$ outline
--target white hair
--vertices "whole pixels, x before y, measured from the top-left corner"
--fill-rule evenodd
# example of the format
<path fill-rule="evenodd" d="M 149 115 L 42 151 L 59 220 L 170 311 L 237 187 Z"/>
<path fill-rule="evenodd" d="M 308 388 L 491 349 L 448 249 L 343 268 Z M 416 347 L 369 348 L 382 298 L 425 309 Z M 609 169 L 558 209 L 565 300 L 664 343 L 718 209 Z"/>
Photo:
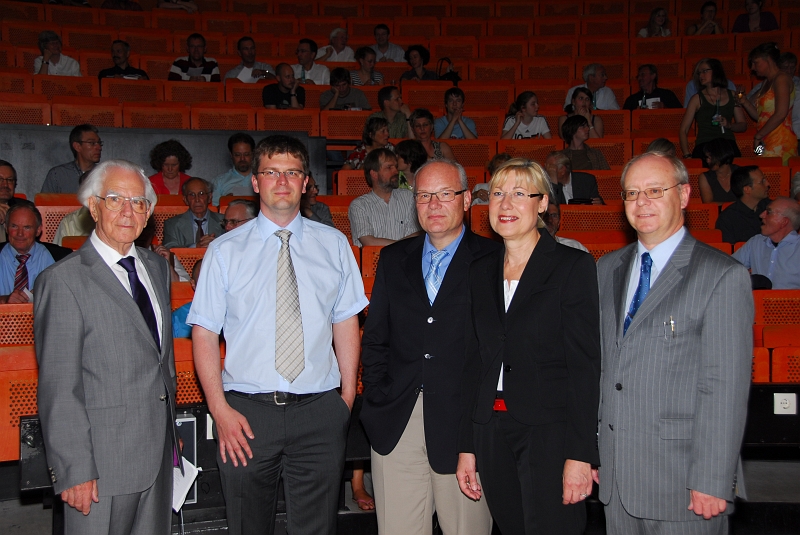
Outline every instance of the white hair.
<path fill-rule="evenodd" d="M 335 36 L 341 33 L 347 34 L 347 30 L 343 28 L 339 27 L 337 27 L 331 31 L 329 38 L 332 40 Z"/>
<path fill-rule="evenodd" d="M 151 214 L 157 203 L 157 196 L 149 180 L 140 166 L 127 160 L 116 159 L 118 160 L 107 160 L 96 165 L 89 173 L 79 188 L 77 195 L 78 201 L 85 207 L 89 208 L 88 199 L 95 196 L 102 196 L 104 193 L 104 187 L 106 179 L 112 174 L 114 169 L 121 169 L 134 172 L 141 180 L 143 184 L 145 193 L 145 197 L 150 203 Z"/>

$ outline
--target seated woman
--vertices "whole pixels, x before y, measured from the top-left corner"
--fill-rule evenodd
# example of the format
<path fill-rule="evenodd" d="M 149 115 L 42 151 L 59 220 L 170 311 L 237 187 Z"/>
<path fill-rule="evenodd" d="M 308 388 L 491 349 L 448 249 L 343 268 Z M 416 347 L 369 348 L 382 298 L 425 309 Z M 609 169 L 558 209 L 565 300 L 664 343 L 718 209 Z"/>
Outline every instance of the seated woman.
<path fill-rule="evenodd" d="M 374 66 L 376 61 L 376 53 L 371 47 L 365 46 L 357 49 L 355 53 L 355 60 L 360 64 L 360 70 L 350 71 L 351 81 L 352 85 L 356 86 L 365 85 L 384 85 L 384 78 L 382 74 L 374 70 Z"/>
<path fill-rule="evenodd" d="M 439 159 L 443 158 L 455 161 L 455 157 L 451 147 L 445 141 L 437 141 L 432 139 L 434 129 L 433 125 L 434 121 L 434 117 L 428 109 L 420 108 L 414 111 L 409 118 L 414 136 L 424 147 L 428 155 L 428 159 Z"/>
<path fill-rule="evenodd" d="M 604 137 L 604 123 L 602 117 L 592 115 L 592 93 L 587 87 L 577 87 L 573 92 L 571 103 L 565 107 L 566 115 L 559 118 L 558 125 L 559 133 L 567 118 L 577 115 L 581 115 L 587 119 L 590 129 L 590 138 L 600 138 Z"/>
<path fill-rule="evenodd" d="M 762 12 L 763 0 L 745 0 L 744 4 L 744 8 L 746 12 L 738 16 L 735 21 L 731 33 L 762 32 L 778 30 L 779 26 L 775 16 L 769 12 Z"/>
<path fill-rule="evenodd" d="M 686 34 L 690 36 L 695 35 L 702 35 L 723 34 L 724 31 L 715 21 L 717 10 L 717 4 L 713 1 L 709 0 L 704 3 L 700 9 L 701 17 L 699 22 L 686 28 Z"/>
<path fill-rule="evenodd" d="M 603 170 L 609 170 L 610 167 L 602 152 L 585 145 L 585 141 L 589 138 L 589 132 L 590 132 L 588 120 L 582 115 L 575 115 L 566 119 L 561 129 L 562 136 L 567 146 L 562 152 L 570 159 L 572 166 L 572 170 L 590 170 L 594 169 Z"/>
<path fill-rule="evenodd" d="M 667 37 L 671 35 L 671 32 L 669 28 L 669 22 L 666 10 L 663 8 L 659 7 L 652 10 L 648 24 L 646 27 L 641 29 L 638 33 L 638 37 Z"/>
<path fill-rule="evenodd" d="M 707 143 L 704 148 L 708 170 L 699 175 L 699 185 L 700 195 L 703 203 L 717 203 L 734 202 L 738 199 L 730 190 L 732 172 L 739 167 L 732 163 L 734 159 L 734 153 L 729 143 L 718 138 Z"/>
<path fill-rule="evenodd" d="M 430 58 L 430 53 L 428 49 L 421 45 L 412 45 L 407 49 L 404 57 L 411 69 L 401 75 L 401 80 L 415 80 L 419 81 L 426 80 L 438 80 L 438 76 L 436 72 L 425 69 L 425 65 L 429 64 Z"/>
<path fill-rule="evenodd" d="M 370 117 L 366 122 L 362 132 L 362 142 L 350 153 L 341 169 L 344 170 L 355 170 L 360 169 L 368 153 L 377 148 L 386 148 L 390 150 L 394 149 L 393 145 L 389 142 L 389 136 L 388 123 L 385 119 L 377 117 Z"/>
<path fill-rule="evenodd" d="M 502 134 L 501 139 L 520 139 L 543 138 L 549 139 L 552 137 L 546 121 L 544 117 L 538 115 L 539 104 L 538 103 L 538 98 L 534 92 L 530 91 L 525 91 L 520 93 L 514 103 L 512 103 L 507 112 Z"/>
<path fill-rule="evenodd" d="M 154 190 L 158 195 L 181 194 L 182 185 L 191 177 L 183 172 L 192 168 L 192 156 L 180 142 L 174 139 L 157 144 L 150 152 L 150 163 L 152 168 L 159 172 L 149 177 Z"/>

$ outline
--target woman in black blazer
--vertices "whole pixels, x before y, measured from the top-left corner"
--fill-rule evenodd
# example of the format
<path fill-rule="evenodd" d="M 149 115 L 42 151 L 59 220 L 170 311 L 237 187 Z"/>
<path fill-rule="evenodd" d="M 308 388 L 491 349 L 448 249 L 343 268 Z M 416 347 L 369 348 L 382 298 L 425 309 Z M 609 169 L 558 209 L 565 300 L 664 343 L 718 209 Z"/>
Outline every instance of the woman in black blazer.
<path fill-rule="evenodd" d="M 600 364 L 598 287 L 594 262 L 590 254 L 558 244 L 545 229 L 540 215 L 546 211 L 551 190 L 548 175 L 538 164 L 516 158 L 499 167 L 489 185 L 489 217 L 492 228 L 504 239 L 504 249 L 473 262 L 470 272 L 472 323 L 467 330 L 467 357 L 463 388 L 474 394 L 464 407 L 459 435 L 460 453 L 457 475 L 462 492 L 476 500 L 484 493 L 495 521 L 504 535 L 531 534 L 583 534 L 586 521 L 585 505 L 581 503 L 592 491 L 592 465 L 599 465 L 596 439 Z M 481 479 L 476 478 L 476 459 Z"/>

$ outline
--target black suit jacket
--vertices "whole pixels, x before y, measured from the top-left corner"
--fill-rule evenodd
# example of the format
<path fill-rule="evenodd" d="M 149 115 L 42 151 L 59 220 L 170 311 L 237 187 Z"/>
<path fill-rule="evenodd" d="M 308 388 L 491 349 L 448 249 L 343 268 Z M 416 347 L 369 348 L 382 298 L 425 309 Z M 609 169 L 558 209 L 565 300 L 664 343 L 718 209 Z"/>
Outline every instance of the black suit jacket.
<path fill-rule="evenodd" d="M 467 330 L 467 359 L 463 381 L 464 385 L 473 395 L 463 407 L 459 446 L 461 452 L 474 452 L 471 422 L 486 423 L 492 418 L 501 364 L 504 368 L 503 396 L 509 415 L 519 422 L 530 425 L 566 422 L 563 458 L 599 464 L 596 439 L 600 370 L 599 304 L 596 270 L 592 255 L 557 243 L 547 232 L 543 231 L 521 277 L 508 311 L 505 311 L 503 284 L 504 251 L 499 251 L 476 261 L 471 267 L 469 281 L 472 325 Z"/>
<path fill-rule="evenodd" d="M 573 198 L 585 199 L 590 198 L 600 198 L 596 179 L 594 175 L 582 172 L 572 171 L 571 176 L 571 181 L 573 193 Z M 554 192 L 558 200 L 559 204 L 568 204 L 563 193 L 563 184 L 558 184 L 553 184 Z"/>
<path fill-rule="evenodd" d="M 67 256 L 73 252 L 73 250 L 68 248 L 62 247 L 52 243 L 46 242 L 38 242 L 46 248 L 51 255 L 55 262 L 57 262 Z M 7 242 L 2 242 L 0 245 L 0 252 L 6 246 Z"/>
<path fill-rule="evenodd" d="M 449 265 L 433 306 L 429 304 L 422 272 L 422 254 L 425 236 L 420 236 L 382 248 L 362 342 L 364 400 L 361 419 L 374 450 L 383 455 L 390 453 L 396 446 L 412 413 L 417 397 L 415 389 L 424 385 L 424 425 L 429 464 L 438 473 L 455 473 L 458 457 L 458 430 L 462 400 L 461 377 L 465 355 L 464 331 L 468 316 L 467 282 L 470 263 L 500 249 L 500 245 L 467 230 Z"/>

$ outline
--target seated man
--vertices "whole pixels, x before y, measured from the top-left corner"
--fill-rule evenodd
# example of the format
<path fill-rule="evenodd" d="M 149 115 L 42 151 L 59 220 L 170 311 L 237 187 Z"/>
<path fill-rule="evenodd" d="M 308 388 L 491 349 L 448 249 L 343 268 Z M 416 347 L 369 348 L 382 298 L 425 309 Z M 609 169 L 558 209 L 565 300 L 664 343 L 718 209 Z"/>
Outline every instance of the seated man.
<path fill-rule="evenodd" d="M 370 117 L 379 117 L 385 119 L 389 124 L 389 134 L 390 138 L 414 138 L 413 131 L 409 119 L 411 115 L 411 111 L 408 105 L 403 103 L 400 91 L 397 86 L 384 86 L 379 91 L 377 96 L 379 106 L 381 111 L 373 113 Z"/>
<path fill-rule="evenodd" d="M 800 227 L 800 204 L 792 199 L 785 197 L 779 197 L 770 203 L 761 215 L 762 222 L 761 233 L 751 238 L 732 256 L 750 270 L 752 275 L 763 275 L 771 281 L 773 289 L 800 289 L 800 237 L 797 232 Z"/>
<path fill-rule="evenodd" d="M 299 63 L 292 65 L 295 78 L 299 79 L 301 84 L 324 85 L 330 85 L 330 72 L 328 67 L 314 62 L 318 51 L 318 47 L 315 41 L 308 39 L 301 39 L 296 50 L 296 55 Z"/>
<path fill-rule="evenodd" d="M 41 271 L 70 254 L 71 250 L 53 244 L 36 242 L 42 232 L 42 216 L 38 209 L 29 201 L 19 199 L 8 211 L 5 224 L 8 242 L 0 243 L 0 304 L 27 303 L 31 301 L 31 293 L 35 280 Z"/>
<path fill-rule="evenodd" d="M 746 241 L 760 233 L 762 222 L 760 216 L 770 203 L 769 194 L 769 183 L 757 166 L 742 166 L 733 171 L 730 180 L 730 191 L 737 197 L 737 201 L 721 211 L 714 227 L 722 231 L 722 241 L 733 244 Z"/>
<path fill-rule="evenodd" d="M 255 142 L 249 134 L 239 132 L 229 137 L 228 147 L 233 165 L 228 171 L 218 176 L 212 182 L 213 192 L 212 205 L 219 206 L 220 198 L 225 195 L 255 195 L 252 184 L 252 164 Z"/>
<path fill-rule="evenodd" d="M 62 47 L 62 42 L 60 37 L 57 33 L 48 30 L 40 33 L 38 39 L 38 46 L 42 55 L 34 59 L 34 74 L 60 75 L 67 76 L 81 76 L 80 67 L 79 63 L 74 59 L 61 53 Z"/>
<path fill-rule="evenodd" d="M 173 338 L 191 338 L 192 326 L 186 323 L 186 319 L 189 313 L 192 303 L 191 301 L 173 311 L 172 318 Z M 202 259 L 198 259 L 192 268 L 192 273 L 189 281 L 193 291 L 196 289 L 197 279 L 198 281 L 202 263 Z"/>
<path fill-rule="evenodd" d="M 17 182 L 17 177 L 16 170 L 10 162 L 4 160 L 0 160 L 0 242 L 6 242 L 5 225 L 6 215 L 10 207 L 16 204 L 20 200 L 15 197 L 15 190 Z"/>
<path fill-rule="evenodd" d="M 439 139 L 477 139 L 477 129 L 473 120 L 462 116 L 463 108 L 465 101 L 465 94 L 460 88 L 454 87 L 447 90 L 444 95 L 445 108 L 446 112 L 444 116 L 439 118 L 434 122 L 435 136 Z"/>
<path fill-rule="evenodd" d="M 560 204 L 568 204 L 571 199 L 591 199 L 592 204 L 600 205 L 604 203 L 599 193 L 596 178 L 589 173 L 573 172 L 570 159 L 561 151 L 549 153 L 545 162 L 545 168 L 549 175 L 554 192 L 555 199 Z"/>
<path fill-rule="evenodd" d="M 353 200 L 349 206 L 348 215 L 351 226 L 352 242 L 358 246 L 387 245 L 410 236 L 418 234 L 420 230 L 413 193 L 408 190 L 398 189 L 399 181 L 397 166 L 397 158 L 391 150 L 382 148 L 371 151 L 364 160 L 363 167 L 367 184 L 371 187 L 372 191 Z"/>
<path fill-rule="evenodd" d="M 214 58 L 205 58 L 206 46 L 206 40 L 200 33 L 193 33 L 187 39 L 187 56 L 177 58 L 173 63 L 168 76 L 168 80 L 173 80 L 217 82 L 221 80 L 218 64 Z"/>
<path fill-rule="evenodd" d="M 262 91 L 262 102 L 265 108 L 270 109 L 303 109 L 305 104 L 305 89 L 300 85 L 300 80 L 295 77 L 291 66 L 286 63 L 279 63 L 276 68 L 277 84 L 272 84 L 266 85 Z"/>
<path fill-rule="evenodd" d="M 585 83 L 581 85 L 570 88 L 567 93 L 564 106 L 571 104 L 573 91 L 578 87 L 587 87 L 593 94 L 592 108 L 596 110 L 618 110 L 619 106 L 614 93 L 610 88 L 606 87 L 607 76 L 605 67 L 597 62 L 584 66 L 582 76 Z"/>
<path fill-rule="evenodd" d="M 111 54 L 114 67 L 101 70 L 98 74 L 98 79 L 109 78 L 142 79 L 147 80 L 150 79 L 145 71 L 131 66 L 128 62 L 130 54 L 130 46 L 127 42 L 120 40 L 112 41 Z"/>
<path fill-rule="evenodd" d="M 625 101 L 622 109 L 631 110 L 645 108 L 649 109 L 682 108 L 681 103 L 675 94 L 669 90 L 657 87 L 658 78 L 658 74 L 656 66 L 652 64 L 643 64 L 638 69 L 637 80 L 639 84 L 640 91 L 629 96 Z"/>
<path fill-rule="evenodd" d="M 91 124 L 81 124 L 72 129 L 69 136 L 70 149 L 75 160 L 51 168 L 47 174 L 41 189 L 41 193 L 77 193 L 80 177 L 85 173 L 91 170 L 101 160 L 103 143 L 100 138 L 98 129 Z"/>
<path fill-rule="evenodd" d="M 560 204 L 557 199 L 551 199 L 546 212 L 543 217 L 547 230 L 555 239 L 558 243 L 587 252 L 589 250 L 578 241 L 573 239 L 556 236 L 560 228 L 560 219 L 561 213 L 560 208 Z"/>
<path fill-rule="evenodd" d="M 371 106 L 368 101 L 366 96 L 360 89 L 352 87 L 350 73 L 346 68 L 338 67 L 332 71 L 330 76 L 331 88 L 320 95 L 319 100 L 321 111 L 332 110 L 372 110 Z"/>
<path fill-rule="evenodd" d="M 275 80 L 274 70 L 271 65 L 256 61 L 256 47 L 254 39 L 248 35 L 239 39 L 237 43 L 237 51 L 242 60 L 240 64 L 227 72 L 224 77 L 225 80 L 235 78 L 247 83 L 255 83 L 260 79 Z"/>
<path fill-rule="evenodd" d="M 184 183 L 182 187 L 184 203 L 190 208 L 185 213 L 168 219 L 164 223 L 164 234 L 163 245 L 166 249 L 196 247 L 205 248 L 217 236 L 224 232 L 221 215 L 208 209 L 212 197 L 213 189 L 209 182 L 201 178 L 193 177 Z"/>
<path fill-rule="evenodd" d="M 348 37 L 347 31 L 343 28 L 335 28 L 330 35 L 329 45 L 321 48 L 317 52 L 315 59 L 321 62 L 351 62 L 355 61 L 354 55 L 354 51 L 347 45 Z"/>
<path fill-rule="evenodd" d="M 389 42 L 390 30 L 386 24 L 377 24 L 374 29 L 374 36 L 377 44 L 371 46 L 375 50 L 377 62 L 405 62 L 405 50 L 401 47 L 393 43 Z"/>
<path fill-rule="evenodd" d="M 80 208 L 64 216 L 59 224 L 53 240 L 55 244 L 61 246 L 64 237 L 81 236 L 90 236 L 96 225 L 87 207 L 81 206 Z M 89 174 L 89 172 L 85 172 L 79 179 L 79 185 L 83 183 Z"/>
<path fill-rule="evenodd" d="M 300 214 L 304 217 L 317 222 L 322 223 L 331 227 L 335 227 L 330 209 L 327 204 L 317 200 L 317 195 L 319 192 L 319 187 L 311 174 L 309 173 L 304 193 L 302 194 L 300 208 Z"/>
<path fill-rule="evenodd" d="M 258 207 L 255 201 L 244 199 L 235 199 L 226 207 L 225 218 L 221 221 L 226 233 L 241 226 L 251 220 L 256 218 L 258 213 Z"/>

